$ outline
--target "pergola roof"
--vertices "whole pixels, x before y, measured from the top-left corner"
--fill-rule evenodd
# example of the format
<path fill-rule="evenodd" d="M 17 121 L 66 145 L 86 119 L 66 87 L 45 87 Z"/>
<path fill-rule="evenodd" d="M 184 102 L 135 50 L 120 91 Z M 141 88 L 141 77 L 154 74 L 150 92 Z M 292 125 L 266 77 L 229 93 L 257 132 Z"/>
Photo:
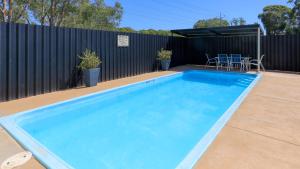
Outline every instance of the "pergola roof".
<path fill-rule="evenodd" d="M 263 35 L 263 31 L 261 28 L 259 24 L 254 24 L 252 25 L 233 26 L 221 27 L 215 27 L 205 28 L 189 29 L 185 29 L 171 30 L 172 34 L 173 33 L 187 37 L 202 37 L 221 36 L 236 36 L 249 35 L 253 35 L 257 36 L 258 32 L 258 30 L 259 28 Z"/>

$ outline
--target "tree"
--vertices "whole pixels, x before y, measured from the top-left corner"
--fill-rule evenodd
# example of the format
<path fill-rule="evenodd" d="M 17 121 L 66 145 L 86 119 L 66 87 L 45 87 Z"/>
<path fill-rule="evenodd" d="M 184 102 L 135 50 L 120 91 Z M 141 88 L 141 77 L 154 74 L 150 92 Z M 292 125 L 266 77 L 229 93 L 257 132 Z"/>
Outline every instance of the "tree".
<path fill-rule="evenodd" d="M 135 30 L 129 27 L 124 27 L 116 29 L 121 32 L 126 32 L 130 33 L 137 32 Z"/>
<path fill-rule="evenodd" d="M 234 26 L 245 25 L 246 24 L 246 20 L 244 18 L 240 17 L 241 18 L 233 18 L 230 23 L 232 25 L 230 26 Z"/>
<path fill-rule="evenodd" d="M 285 6 L 281 5 L 272 5 L 264 7 L 263 12 L 258 16 L 261 20 L 266 30 L 267 34 L 272 34 L 276 35 L 281 34 L 285 34 L 290 28 L 289 29 L 290 23 L 290 18 L 292 10 L 289 8 Z"/>
<path fill-rule="evenodd" d="M 289 0 L 288 2 L 293 4 L 291 19 L 292 20 L 291 22 L 293 30 L 293 32 L 300 32 L 300 0 Z"/>
<path fill-rule="evenodd" d="M 120 23 L 122 16 L 123 12 L 123 8 L 119 2 L 116 2 L 114 6 L 107 6 L 104 2 L 104 0 L 0 0 L 0 21 L 5 22 L 17 22 L 26 23 L 36 22 L 41 25 L 58 26 L 76 27 L 80 28 L 99 29 L 116 30 Z"/>
<path fill-rule="evenodd" d="M 5 22 L 13 22 L 24 23 L 28 21 L 29 19 L 28 14 L 28 10 L 30 2 L 30 0 L 2 0 L 0 3 L 0 21 Z"/>
<path fill-rule="evenodd" d="M 63 23 L 66 17 L 67 17 L 72 14 L 71 13 L 75 12 L 76 6 L 77 5 L 79 0 L 33 0 L 32 4 L 30 5 L 30 9 L 33 14 L 33 15 L 38 21 L 41 25 L 57 26 L 61 26 Z"/>
<path fill-rule="evenodd" d="M 114 6 L 113 7 L 109 6 L 107 6 L 104 2 L 104 0 L 97 0 L 91 3 L 89 0 L 81 0 L 81 1 L 76 9 L 77 10 L 65 19 L 64 26 L 81 28 L 100 29 L 108 30 L 112 30 L 119 26 L 122 16 L 123 12 L 123 8 L 119 2 L 116 2 Z"/>
<path fill-rule="evenodd" d="M 217 18 L 206 19 L 205 21 L 205 19 L 197 21 L 194 25 L 194 28 L 200 28 L 215 27 L 229 26 L 229 24 L 227 20 L 222 19 L 215 17 Z"/>
<path fill-rule="evenodd" d="M 149 29 L 145 30 L 140 30 L 139 33 L 146 34 L 156 35 L 169 36 L 171 35 L 171 32 L 167 30 L 160 30 Z"/>

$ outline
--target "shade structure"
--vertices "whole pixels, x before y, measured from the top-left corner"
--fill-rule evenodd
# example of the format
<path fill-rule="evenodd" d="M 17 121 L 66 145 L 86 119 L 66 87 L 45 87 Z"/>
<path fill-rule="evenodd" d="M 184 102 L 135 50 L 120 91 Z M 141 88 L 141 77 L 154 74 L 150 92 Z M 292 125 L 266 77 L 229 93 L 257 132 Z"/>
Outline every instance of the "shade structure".
<path fill-rule="evenodd" d="M 185 29 L 171 30 L 171 32 L 185 37 L 202 37 L 221 36 L 236 36 L 253 35 L 257 35 L 258 30 L 259 28 L 262 33 L 262 30 L 259 24 L 254 24 L 250 25 L 233 26 L 221 27 L 213 27 L 205 28 L 189 29 Z"/>
<path fill-rule="evenodd" d="M 202 37 L 211 37 L 224 36 L 222 37 L 231 36 L 257 36 L 257 61 L 258 63 L 257 70 L 260 71 L 261 60 L 260 59 L 261 55 L 260 50 L 261 52 L 260 46 L 261 48 L 261 38 L 260 38 L 264 33 L 259 24 L 253 24 L 251 25 L 232 26 L 222 27 L 215 27 L 203 28 L 189 29 L 185 29 L 171 30 L 172 35 L 173 34 L 177 34 L 183 36 L 187 38 Z"/>

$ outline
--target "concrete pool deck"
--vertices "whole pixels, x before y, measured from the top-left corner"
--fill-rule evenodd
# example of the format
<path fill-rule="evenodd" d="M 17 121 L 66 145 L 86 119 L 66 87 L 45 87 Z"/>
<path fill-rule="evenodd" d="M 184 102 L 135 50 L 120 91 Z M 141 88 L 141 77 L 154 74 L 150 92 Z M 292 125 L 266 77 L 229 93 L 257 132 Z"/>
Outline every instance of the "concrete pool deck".
<path fill-rule="evenodd" d="M 267 168 L 284 169 L 296 169 L 300 168 L 300 87 L 300 75 L 269 72 L 264 72 L 262 78 L 251 92 L 202 157 L 193 168 L 198 169 L 250 169 L 254 168 L 263 169 Z M 50 93 L 31 97 L 7 102 L 0 103 L 0 117 L 13 114 L 22 111 L 65 100 L 102 90 L 155 77 L 190 68 L 199 68 L 196 66 L 184 66 L 176 68 L 172 71 L 148 73 L 136 76 L 100 83 L 96 87 L 88 88 L 83 87 Z M 23 150 L 21 146 L 0 127 L 0 165 L 8 157 Z M 33 159 L 20 168 L 31 169 L 35 169 L 44 168 L 37 160 Z"/>

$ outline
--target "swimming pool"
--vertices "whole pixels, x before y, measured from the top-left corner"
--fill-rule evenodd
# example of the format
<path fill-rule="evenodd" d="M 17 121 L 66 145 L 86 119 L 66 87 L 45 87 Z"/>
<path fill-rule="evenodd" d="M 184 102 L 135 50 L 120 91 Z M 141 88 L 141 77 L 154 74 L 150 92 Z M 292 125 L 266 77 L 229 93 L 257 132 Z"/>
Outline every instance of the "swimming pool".
<path fill-rule="evenodd" d="M 237 108 L 247 94 L 259 79 L 260 75 L 206 71 L 190 70 L 169 75 L 85 96 L 67 101 L 28 111 L 4 118 L 1 123 L 7 131 L 13 135 L 17 140 L 32 152 L 46 166 L 50 168 L 74 168 L 83 169 L 87 168 L 138 169 L 153 169 L 191 168 L 207 148 Z"/>

